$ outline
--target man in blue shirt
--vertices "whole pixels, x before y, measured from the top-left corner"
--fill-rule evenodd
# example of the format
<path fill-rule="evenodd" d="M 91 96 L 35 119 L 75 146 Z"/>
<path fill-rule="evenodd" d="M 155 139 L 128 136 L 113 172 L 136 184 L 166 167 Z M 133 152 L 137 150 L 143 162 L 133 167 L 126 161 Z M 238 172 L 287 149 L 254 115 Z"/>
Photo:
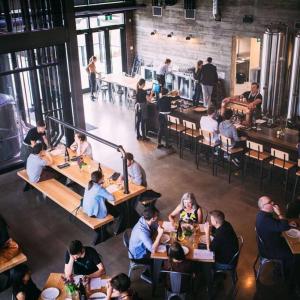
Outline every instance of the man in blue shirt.
<path fill-rule="evenodd" d="M 26 167 L 27 172 L 30 182 L 35 183 L 43 181 L 54 177 L 54 173 L 49 171 L 50 170 L 45 170 L 45 167 L 52 164 L 53 160 L 51 156 L 48 151 L 47 153 L 45 150 L 45 154 L 43 158 L 42 157 L 42 153 L 43 147 L 42 143 L 36 143 L 33 148 L 32 151 L 27 160 Z"/>
<path fill-rule="evenodd" d="M 157 224 L 158 212 L 156 208 L 152 207 L 147 207 L 144 211 L 142 216 L 134 227 L 132 231 L 130 240 L 129 245 L 129 258 L 139 263 L 145 264 L 152 265 L 152 261 L 150 257 L 152 251 L 154 253 L 159 245 L 160 239 L 163 233 L 163 228 Z M 153 234 L 155 230 L 157 230 L 157 234 L 156 238 L 153 243 Z"/>
<path fill-rule="evenodd" d="M 127 152 L 126 155 L 128 171 L 128 176 L 131 181 L 135 184 L 137 185 L 141 185 L 147 187 L 146 176 L 146 174 L 144 170 L 139 163 L 136 162 L 132 153 Z"/>

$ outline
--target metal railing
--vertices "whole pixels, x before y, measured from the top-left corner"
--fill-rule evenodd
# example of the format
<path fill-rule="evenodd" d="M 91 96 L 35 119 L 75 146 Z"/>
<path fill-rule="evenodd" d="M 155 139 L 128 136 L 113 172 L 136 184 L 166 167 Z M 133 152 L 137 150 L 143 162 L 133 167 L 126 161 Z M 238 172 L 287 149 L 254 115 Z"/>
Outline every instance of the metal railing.
<path fill-rule="evenodd" d="M 123 168 L 124 188 L 124 194 L 129 194 L 128 177 L 128 170 L 127 165 L 126 152 L 122 146 L 118 145 L 96 136 L 82 129 L 74 127 L 74 126 L 69 124 L 54 117 L 50 116 L 46 116 L 46 122 L 48 130 L 47 129 L 47 134 L 49 135 L 51 131 L 51 121 L 56 123 L 59 124 L 65 128 L 67 128 L 86 135 L 87 136 L 111 148 L 115 149 L 119 152 L 121 153 L 121 157 L 123 162 Z M 49 142 L 51 143 L 51 138 L 49 138 Z"/>

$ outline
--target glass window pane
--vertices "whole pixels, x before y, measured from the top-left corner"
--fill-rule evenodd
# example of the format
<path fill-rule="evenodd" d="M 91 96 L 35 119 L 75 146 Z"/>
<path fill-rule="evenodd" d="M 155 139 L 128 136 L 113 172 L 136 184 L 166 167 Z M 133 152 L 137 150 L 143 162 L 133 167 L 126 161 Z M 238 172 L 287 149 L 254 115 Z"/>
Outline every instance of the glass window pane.
<path fill-rule="evenodd" d="M 76 29 L 79 30 L 88 29 L 88 19 L 87 17 L 85 18 L 76 18 Z"/>
<path fill-rule="evenodd" d="M 91 28 L 96 28 L 101 26 L 101 27 L 105 26 L 122 25 L 124 24 L 124 14 L 122 13 L 118 13 L 120 14 L 113 14 L 101 15 L 93 17 L 90 17 L 90 24 Z"/>
<path fill-rule="evenodd" d="M 105 46 L 104 31 L 99 31 L 101 32 L 97 32 L 93 33 L 93 46 L 94 54 L 97 58 L 96 67 L 97 72 L 105 73 L 107 72 L 106 61 Z"/>
<path fill-rule="evenodd" d="M 114 30 L 110 30 L 109 33 L 110 45 L 111 57 L 111 61 L 112 73 L 122 73 L 122 61 L 121 42 L 121 33 L 120 29 L 116 29 Z"/>
<path fill-rule="evenodd" d="M 81 81 L 82 89 L 85 89 L 89 87 L 88 72 L 87 74 L 86 69 L 88 62 L 87 54 L 86 49 L 86 45 L 85 34 L 79 34 L 81 35 L 77 35 L 78 49 L 79 61 L 80 67 Z"/>

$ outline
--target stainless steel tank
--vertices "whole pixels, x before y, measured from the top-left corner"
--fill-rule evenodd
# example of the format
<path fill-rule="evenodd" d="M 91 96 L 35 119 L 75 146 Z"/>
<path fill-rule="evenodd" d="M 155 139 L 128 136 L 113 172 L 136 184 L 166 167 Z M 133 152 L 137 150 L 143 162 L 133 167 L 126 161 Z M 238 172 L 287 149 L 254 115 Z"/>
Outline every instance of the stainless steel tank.
<path fill-rule="evenodd" d="M 263 114 L 270 118 L 275 119 L 281 115 L 282 105 L 282 101 L 284 92 L 286 75 L 287 61 L 287 26 L 280 24 L 275 25 L 270 25 L 264 34 L 263 39 L 260 85 L 263 98 L 262 108 Z"/>
<path fill-rule="evenodd" d="M 291 73 L 290 84 L 288 102 L 288 108 L 287 119 L 290 120 L 294 119 L 296 116 L 300 116 L 300 32 L 298 32 L 295 37 L 293 52 L 292 64 Z"/>

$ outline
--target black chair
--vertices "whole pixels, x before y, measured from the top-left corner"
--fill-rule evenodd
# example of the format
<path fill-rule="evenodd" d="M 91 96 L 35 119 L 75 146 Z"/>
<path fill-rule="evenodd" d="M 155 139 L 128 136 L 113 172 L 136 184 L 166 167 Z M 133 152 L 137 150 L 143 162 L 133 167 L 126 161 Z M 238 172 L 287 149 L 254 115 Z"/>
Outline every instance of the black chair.
<path fill-rule="evenodd" d="M 149 267 L 147 265 L 135 262 L 130 258 L 133 257 L 129 249 L 129 235 L 127 229 L 123 234 L 123 243 L 124 245 L 127 249 L 129 255 L 128 256 L 130 261 L 129 266 L 128 276 L 130 279 L 132 271 L 136 270 L 137 269 Z"/>
<path fill-rule="evenodd" d="M 184 300 L 186 299 L 186 295 L 191 289 L 192 291 L 192 278 L 191 274 L 178 272 L 161 270 L 160 273 L 164 273 L 167 277 L 167 281 L 168 279 L 170 284 L 166 289 L 166 295 L 165 299 L 169 300 L 170 298 L 174 296 L 178 296 L 180 299 Z"/>
<path fill-rule="evenodd" d="M 257 282 L 259 281 L 259 277 L 262 271 L 264 266 L 268 263 L 272 263 L 275 265 L 279 266 L 280 274 L 283 280 L 284 280 L 284 273 L 283 264 L 282 260 L 278 259 L 274 259 L 266 258 L 266 248 L 264 243 L 261 237 L 260 237 L 255 228 L 256 233 L 256 237 L 258 249 L 258 254 L 255 261 L 253 265 L 253 267 L 255 278 Z M 256 264 L 259 262 L 257 270 L 256 268 Z"/>
<path fill-rule="evenodd" d="M 220 264 L 216 263 L 215 266 L 215 273 L 230 273 L 231 277 L 232 284 L 232 288 L 231 290 L 234 294 L 236 290 L 236 284 L 238 280 L 237 269 L 239 258 L 244 242 L 243 236 L 241 234 L 238 238 L 239 242 L 239 248 L 237 252 L 234 255 L 231 260 L 228 264 Z"/>

